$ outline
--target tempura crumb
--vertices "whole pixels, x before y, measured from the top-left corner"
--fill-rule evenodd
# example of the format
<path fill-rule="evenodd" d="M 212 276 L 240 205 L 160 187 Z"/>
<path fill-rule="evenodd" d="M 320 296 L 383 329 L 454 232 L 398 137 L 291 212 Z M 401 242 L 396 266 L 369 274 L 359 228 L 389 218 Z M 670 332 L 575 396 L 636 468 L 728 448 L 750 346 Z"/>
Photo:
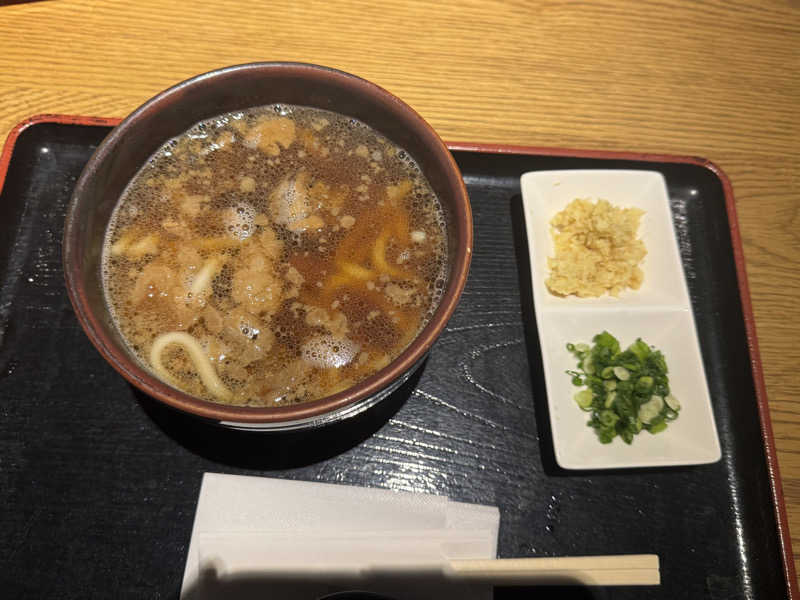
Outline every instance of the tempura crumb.
<path fill-rule="evenodd" d="M 547 258 L 550 274 L 545 283 L 550 292 L 558 296 L 576 295 L 580 297 L 597 297 L 606 294 L 617 296 L 625 289 L 638 289 L 643 281 L 643 273 L 639 266 L 647 252 L 643 242 L 637 236 L 639 222 L 645 211 L 635 208 L 621 208 L 601 199 L 596 204 L 586 199 L 575 199 L 550 221 L 556 256 Z"/>

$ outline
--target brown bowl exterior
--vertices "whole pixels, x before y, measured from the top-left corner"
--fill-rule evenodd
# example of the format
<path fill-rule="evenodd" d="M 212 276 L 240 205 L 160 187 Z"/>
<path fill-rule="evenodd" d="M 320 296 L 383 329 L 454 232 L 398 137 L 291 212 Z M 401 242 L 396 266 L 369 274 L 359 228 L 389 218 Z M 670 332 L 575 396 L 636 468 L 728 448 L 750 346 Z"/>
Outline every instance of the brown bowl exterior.
<path fill-rule="evenodd" d="M 174 408 L 231 426 L 277 428 L 307 427 L 350 416 L 385 397 L 419 364 L 452 315 L 466 281 L 472 253 L 472 216 L 466 189 L 455 161 L 438 135 L 414 110 L 387 91 L 360 78 L 334 69 L 299 63 L 254 63 L 225 68 L 189 79 L 155 96 L 118 125 L 96 150 L 79 178 L 67 213 L 63 243 L 63 257 L 67 290 L 76 314 L 87 335 L 106 360 L 132 384 L 150 396 Z M 102 245 L 111 214 L 126 185 L 151 155 L 167 140 L 180 134 L 198 122 L 225 113 L 275 103 L 311 106 L 344 114 L 368 124 L 408 152 L 415 159 L 441 200 L 447 218 L 449 274 L 445 292 L 430 322 L 404 352 L 387 367 L 347 390 L 316 401 L 276 408 L 234 407 L 198 399 L 163 383 L 142 366 L 130 352 L 112 320 L 104 297 L 101 272 Z"/>

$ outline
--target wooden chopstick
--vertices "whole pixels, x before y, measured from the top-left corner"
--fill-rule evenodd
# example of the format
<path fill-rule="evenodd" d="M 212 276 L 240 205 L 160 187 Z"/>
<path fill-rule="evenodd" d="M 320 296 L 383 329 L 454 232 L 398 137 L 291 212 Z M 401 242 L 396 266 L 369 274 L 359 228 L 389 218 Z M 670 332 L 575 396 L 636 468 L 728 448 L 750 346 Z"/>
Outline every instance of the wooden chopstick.
<path fill-rule="evenodd" d="M 563 585 L 573 584 L 588 585 L 660 585 L 659 557 L 650 553 L 641 555 L 617 555 L 595 556 L 526 558 L 485 560 L 451 560 L 446 571 L 449 577 L 498 583 L 554 584 Z"/>

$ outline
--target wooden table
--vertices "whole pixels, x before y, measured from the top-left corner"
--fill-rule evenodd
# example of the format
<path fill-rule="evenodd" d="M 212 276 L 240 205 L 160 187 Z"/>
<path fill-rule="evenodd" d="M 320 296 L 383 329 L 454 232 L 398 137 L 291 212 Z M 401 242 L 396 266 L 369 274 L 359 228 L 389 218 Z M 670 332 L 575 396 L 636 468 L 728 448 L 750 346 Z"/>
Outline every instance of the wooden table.
<path fill-rule="evenodd" d="M 136 2 L 42 1 L 0 8 L 0 140 L 22 119 L 41 112 L 123 117 L 150 96 L 181 79 L 216 67 L 259 60 L 297 60 L 327 65 L 361 75 L 400 96 L 419 111 L 445 139 L 516 144 L 699 155 L 713 160 L 727 172 L 733 182 L 788 515 L 795 548 L 800 545 L 800 437 L 793 429 L 800 421 L 800 302 L 800 31 L 799 0 L 761 0 L 686 2 L 674 0 L 505 2 L 498 0 L 372 2 L 368 0 L 284 2 L 260 8 L 231 0 L 208 3 L 148 0 Z"/>

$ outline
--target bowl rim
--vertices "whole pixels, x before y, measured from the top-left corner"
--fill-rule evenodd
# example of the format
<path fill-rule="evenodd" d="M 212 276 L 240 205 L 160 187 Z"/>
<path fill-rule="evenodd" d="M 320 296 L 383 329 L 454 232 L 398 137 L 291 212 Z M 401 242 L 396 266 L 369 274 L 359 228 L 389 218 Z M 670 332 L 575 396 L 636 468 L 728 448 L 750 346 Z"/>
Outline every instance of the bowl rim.
<path fill-rule="evenodd" d="M 311 420 L 362 402 L 379 393 L 418 364 L 443 330 L 455 310 L 467 278 L 473 250 L 472 212 L 465 184 L 454 158 L 434 129 L 410 106 L 383 88 L 358 76 L 325 66 L 299 62 L 254 62 L 225 67 L 194 76 L 178 83 L 155 95 L 135 110 L 115 127 L 97 148 L 85 166 L 77 182 L 68 206 L 63 237 L 62 258 L 68 295 L 78 320 L 92 343 L 108 363 L 132 385 L 151 397 L 177 409 L 203 418 L 237 424 L 279 424 L 290 421 Z M 317 400 L 280 407 L 257 407 L 225 405 L 195 397 L 163 382 L 127 353 L 121 352 L 107 339 L 97 316 L 90 307 L 81 277 L 81 260 L 76 254 L 75 241 L 78 230 L 78 208 L 87 186 L 99 167 L 125 138 L 128 131 L 141 119 L 192 87 L 210 79 L 227 77 L 245 71 L 282 72 L 334 81 L 400 110 L 404 118 L 415 123 L 426 137 L 433 154 L 446 165 L 445 177 L 456 192 L 456 208 L 448 227 L 456 227 L 457 246 L 451 268 L 452 276 L 436 310 L 427 324 L 406 349 L 384 368 L 347 389 Z"/>

